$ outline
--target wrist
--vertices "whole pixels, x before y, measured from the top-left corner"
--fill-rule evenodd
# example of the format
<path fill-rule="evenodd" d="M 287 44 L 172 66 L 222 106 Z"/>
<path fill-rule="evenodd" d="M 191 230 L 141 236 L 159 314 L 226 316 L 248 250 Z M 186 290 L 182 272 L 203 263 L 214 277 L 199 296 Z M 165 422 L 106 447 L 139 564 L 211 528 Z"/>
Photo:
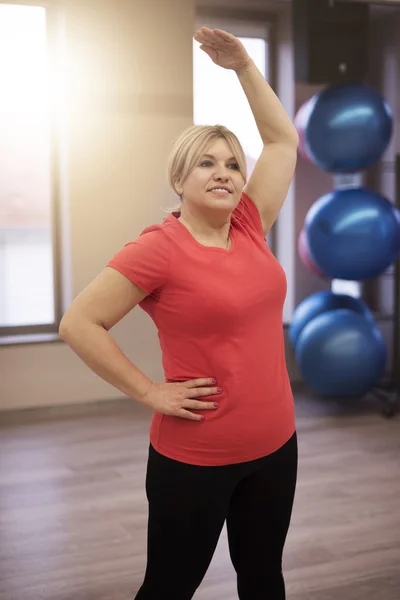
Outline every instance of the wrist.
<path fill-rule="evenodd" d="M 153 381 L 149 379 L 148 379 L 140 385 L 140 389 L 136 395 L 135 394 L 135 399 L 141 403 L 147 405 L 149 404 L 148 399 L 148 397 L 150 393 L 154 388 L 157 384 Z"/>
<path fill-rule="evenodd" d="M 255 65 L 254 61 L 249 57 L 249 59 L 244 62 L 243 63 L 241 66 L 234 70 L 239 77 L 241 75 L 250 69 L 254 65 Z"/>

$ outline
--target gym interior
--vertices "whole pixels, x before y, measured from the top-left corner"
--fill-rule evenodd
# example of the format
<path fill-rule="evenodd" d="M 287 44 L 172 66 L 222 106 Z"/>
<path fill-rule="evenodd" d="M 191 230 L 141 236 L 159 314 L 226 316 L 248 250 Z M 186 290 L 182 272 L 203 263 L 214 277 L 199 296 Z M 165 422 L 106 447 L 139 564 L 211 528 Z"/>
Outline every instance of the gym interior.
<path fill-rule="evenodd" d="M 2 97 L 0 104 L 1 135 L 0 198 L 0 375 L 0 600 L 125 600 L 135 597 L 146 565 L 147 502 L 144 487 L 151 412 L 94 374 L 58 336 L 59 321 L 74 298 L 98 275 L 113 255 L 151 223 L 159 223 L 177 200 L 167 181 L 166 163 L 174 137 L 191 124 L 222 123 L 236 132 L 244 147 L 250 173 L 261 148 L 248 106 L 229 73 L 223 74 L 202 56 L 192 34 L 202 25 L 227 31 L 242 39 L 298 129 L 300 142 L 295 176 L 280 214 L 266 241 L 287 274 L 287 294 L 283 314 L 286 362 L 294 394 L 299 444 L 299 473 L 293 514 L 284 554 L 286 590 L 289 600 L 398 600 L 400 596 L 400 461 L 399 409 L 400 353 L 400 256 L 400 2 L 277 0 L 9 0 L 0 2 Z M 111 334 L 129 359 L 156 382 L 164 379 L 155 324 L 137 308 L 114 327 Z M 236 586 L 224 529 L 207 575 L 195 596 L 196 600 L 235 600 Z"/>

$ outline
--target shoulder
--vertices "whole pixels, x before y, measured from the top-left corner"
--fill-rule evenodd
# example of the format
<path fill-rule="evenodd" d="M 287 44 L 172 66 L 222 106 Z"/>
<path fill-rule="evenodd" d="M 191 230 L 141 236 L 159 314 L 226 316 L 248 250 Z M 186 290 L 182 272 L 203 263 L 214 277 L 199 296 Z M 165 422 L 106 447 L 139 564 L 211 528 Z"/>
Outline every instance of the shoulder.
<path fill-rule="evenodd" d="M 164 269 L 169 260 L 170 250 L 168 231 L 169 226 L 166 219 L 163 223 L 149 225 L 142 230 L 136 238 L 126 242 L 112 258 L 113 264 L 125 262 L 133 264 L 134 262 L 148 265 L 154 267 L 158 265 Z"/>
<path fill-rule="evenodd" d="M 160 287 L 165 284 L 168 278 L 170 257 L 169 243 L 169 239 L 166 233 L 164 223 L 147 226 L 139 235 L 136 239 L 128 242 L 112 257 L 107 266 L 115 268 L 127 277 L 134 283 L 147 293 L 151 293 L 155 288 Z"/>
<path fill-rule="evenodd" d="M 130 241 L 125 244 L 125 248 L 131 246 L 157 250 L 158 249 L 164 252 L 169 249 L 169 235 L 172 225 L 169 218 L 166 218 L 162 223 L 156 224 L 152 224 L 144 228 L 139 234 L 137 238 Z"/>

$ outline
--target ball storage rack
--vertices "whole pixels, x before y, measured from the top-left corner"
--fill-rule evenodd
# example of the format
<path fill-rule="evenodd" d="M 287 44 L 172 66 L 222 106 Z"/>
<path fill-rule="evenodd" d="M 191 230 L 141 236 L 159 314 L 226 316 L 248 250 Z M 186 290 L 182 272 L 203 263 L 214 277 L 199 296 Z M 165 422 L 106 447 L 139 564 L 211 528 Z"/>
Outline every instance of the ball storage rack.
<path fill-rule="evenodd" d="M 382 381 L 379 385 L 373 387 L 369 393 L 382 404 L 382 413 L 386 418 L 391 418 L 400 412 L 400 256 L 398 256 L 394 265 L 393 276 L 393 330 L 392 353 L 391 370 L 388 377 Z M 400 212 L 400 153 L 396 155 L 395 166 L 396 181 L 395 204 Z"/>

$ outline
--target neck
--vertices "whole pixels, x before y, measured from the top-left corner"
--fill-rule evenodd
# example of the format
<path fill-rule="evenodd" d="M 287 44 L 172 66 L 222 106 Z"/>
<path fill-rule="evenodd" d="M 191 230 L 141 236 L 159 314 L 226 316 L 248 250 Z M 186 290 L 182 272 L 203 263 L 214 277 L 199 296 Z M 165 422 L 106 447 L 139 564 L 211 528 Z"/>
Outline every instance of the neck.
<path fill-rule="evenodd" d="M 189 230 L 194 237 L 200 242 L 206 245 L 214 245 L 224 247 L 229 246 L 229 235 L 231 220 L 231 213 L 218 215 L 219 214 L 206 215 L 208 214 L 195 214 L 183 205 L 181 209 L 181 213 L 179 219 Z"/>

